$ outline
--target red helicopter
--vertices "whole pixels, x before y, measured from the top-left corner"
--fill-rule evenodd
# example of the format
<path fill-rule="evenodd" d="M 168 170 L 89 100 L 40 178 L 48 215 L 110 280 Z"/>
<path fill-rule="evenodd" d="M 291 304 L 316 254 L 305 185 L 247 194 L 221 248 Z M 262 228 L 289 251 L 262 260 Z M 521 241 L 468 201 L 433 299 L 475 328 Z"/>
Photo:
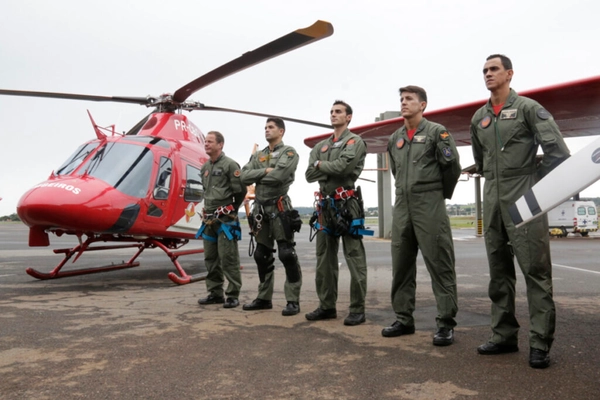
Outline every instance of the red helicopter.
<path fill-rule="evenodd" d="M 206 273 L 188 275 L 177 260 L 180 256 L 201 253 L 202 249 L 181 250 L 194 237 L 202 223 L 199 213 L 202 209 L 204 191 L 202 186 L 200 171 L 202 165 L 208 158 L 204 149 L 204 134 L 181 112 L 197 110 L 224 111 L 266 117 L 274 115 L 209 106 L 186 99 L 195 92 L 221 79 L 272 58 L 332 35 L 333 25 L 324 21 L 318 21 L 309 27 L 296 30 L 223 65 L 187 84 L 173 93 L 154 97 L 115 97 L 62 93 L 8 90 L 0 89 L 1 95 L 44 97 L 51 98 L 139 104 L 155 109 L 123 135 L 115 133 L 114 126 L 109 130 L 99 127 L 90 116 L 97 138 L 82 145 L 45 181 L 35 186 L 22 196 L 17 207 L 17 214 L 29 228 L 29 246 L 49 246 L 49 232 L 59 236 L 66 234 L 75 235 L 80 243 L 73 248 L 55 249 L 55 254 L 64 254 L 64 259 L 47 274 L 29 267 L 25 272 L 38 279 L 52 279 L 135 267 L 141 265 L 134 260 L 147 248 L 160 248 L 169 256 L 177 271 L 167 274 L 175 284 L 185 284 L 204 279 Z M 61 271 L 64 265 L 75 255 L 74 262 L 86 251 L 137 248 L 134 255 L 126 262 L 93 268 Z M 280 116 L 284 120 L 327 128 L 330 125 Z M 116 242 L 117 244 L 92 246 L 100 242 Z"/>

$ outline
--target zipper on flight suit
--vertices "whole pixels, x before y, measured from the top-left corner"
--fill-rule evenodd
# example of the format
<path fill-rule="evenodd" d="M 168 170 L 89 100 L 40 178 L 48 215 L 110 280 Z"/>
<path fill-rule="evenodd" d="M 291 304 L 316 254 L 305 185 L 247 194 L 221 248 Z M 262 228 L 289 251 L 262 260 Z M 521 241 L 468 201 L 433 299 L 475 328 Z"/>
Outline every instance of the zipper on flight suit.
<path fill-rule="evenodd" d="M 210 167 L 208 171 L 209 173 L 207 177 L 207 183 L 206 187 L 209 188 L 210 186 L 212 176 L 212 172 L 214 165 L 214 163 L 213 162 L 209 160 L 210 164 L 209 165 Z"/>
<path fill-rule="evenodd" d="M 406 173 L 404 173 L 404 177 L 405 179 L 403 191 L 404 191 L 404 198 L 408 206 L 409 204 L 409 198 L 408 194 L 409 190 L 408 185 L 409 175 L 409 170 L 411 162 L 412 140 L 411 138 L 411 140 L 406 142 L 407 147 L 408 145 L 406 161 L 405 163 Z M 416 136 L 416 131 L 415 134 Z M 414 135 L 413 138 L 414 140 Z"/>
<path fill-rule="evenodd" d="M 495 135 L 497 139 L 495 146 L 496 157 L 495 167 L 495 171 L 496 187 L 498 202 L 500 198 L 500 186 L 498 181 L 500 177 L 499 172 L 499 168 L 500 152 L 504 151 L 504 146 L 501 140 L 497 124 L 497 115 L 494 114 L 494 119 L 493 119 Z M 499 153 L 498 146 L 501 146 Z"/>
<path fill-rule="evenodd" d="M 503 152 L 504 150 L 505 145 L 503 144 L 498 130 L 497 123 L 497 117 L 495 114 L 494 119 L 494 128 L 496 137 L 501 147 L 500 151 Z"/>

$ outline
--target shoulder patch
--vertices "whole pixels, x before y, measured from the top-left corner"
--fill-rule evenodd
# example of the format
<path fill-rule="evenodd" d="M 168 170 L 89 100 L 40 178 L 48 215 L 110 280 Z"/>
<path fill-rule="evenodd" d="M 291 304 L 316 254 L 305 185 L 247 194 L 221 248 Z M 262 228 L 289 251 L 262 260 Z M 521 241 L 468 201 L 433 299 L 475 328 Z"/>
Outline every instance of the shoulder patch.
<path fill-rule="evenodd" d="M 241 174 L 240 170 L 238 169 L 236 170 L 235 170 L 233 174 L 235 177 L 239 177 Z"/>
<path fill-rule="evenodd" d="M 444 147 L 442 150 L 443 155 L 446 157 L 451 157 L 452 155 L 452 150 L 448 147 Z"/>
<path fill-rule="evenodd" d="M 293 151 L 289 151 L 285 154 L 287 154 L 287 156 L 292 157 L 294 156 L 294 152 Z"/>
<path fill-rule="evenodd" d="M 347 141 L 347 145 L 351 145 L 355 144 L 355 140 L 354 139 L 350 139 Z"/>
<path fill-rule="evenodd" d="M 204 174 L 205 177 L 208 177 L 209 175 L 209 170 L 206 170 Z"/>
<path fill-rule="evenodd" d="M 446 132 L 442 132 L 444 133 L 440 134 L 440 138 L 445 140 L 446 139 L 450 136 L 448 132 L 444 131 Z"/>
<path fill-rule="evenodd" d="M 487 115 L 480 121 L 479 126 L 484 129 L 488 127 L 490 125 L 491 121 L 491 117 L 488 115 Z"/>
<path fill-rule="evenodd" d="M 405 143 L 405 142 L 404 138 L 400 138 L 396 143 L 396 147 L 399 149 L 403 148 L 403 147 Z"/>
<path fill-rule="evenodd" d="M 551 116 L 551 115 L 545 108 L 541 108 L 537 110 L 536 114 L 540 119 L 545 120 L 549 119 Z"/>
<path fill-rule="evenodd" d="M 329 147 L 326 143 L 324 146 L 323 145 L 320 151 L 323 153 L 327 151 Z"/>

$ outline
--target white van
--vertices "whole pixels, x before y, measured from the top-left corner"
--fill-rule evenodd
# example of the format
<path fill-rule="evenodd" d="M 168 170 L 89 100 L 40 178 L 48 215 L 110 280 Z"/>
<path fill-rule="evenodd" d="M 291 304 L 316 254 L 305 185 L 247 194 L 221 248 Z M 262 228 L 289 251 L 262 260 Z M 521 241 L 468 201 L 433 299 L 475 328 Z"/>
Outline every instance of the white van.
<path fill-rule="evenodd" d="M 596 232 L 598 229 L 598 218 L 594 201 L 584 201 L 568 200 L 548 212 L 548 216 L 549 226 L 551 233 L 556 232 L 557 229 L 561 231 L 563 237 L 565 237 L 570 233 L 579 233 L 584 237 L 588 236 L 588 232 Z"/>

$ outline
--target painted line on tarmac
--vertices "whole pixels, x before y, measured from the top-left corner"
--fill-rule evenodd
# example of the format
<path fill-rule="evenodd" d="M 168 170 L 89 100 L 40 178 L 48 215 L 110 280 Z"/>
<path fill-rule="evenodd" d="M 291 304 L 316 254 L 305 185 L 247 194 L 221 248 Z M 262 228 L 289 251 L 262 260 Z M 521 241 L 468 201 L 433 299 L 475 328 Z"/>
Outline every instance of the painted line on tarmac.
<path fill-rule="evenodd" d="M 553 266 L 558 267 L 575 270 L 579 271 L 588 272 L 596 274 L 600 274 L 600 271 L 596 271 L 579 268 L 568 266 L 557 264 L 552 264 Z"/>
<path fill-rule="evenodd" d="M 474 239 L 476 239 L 476 236 L 464 236 L 460 237 L 453 237 L 453 240 L 456 241 L 466 241 Z"/>
<path fill-rule="evenodd" d="M 0 278 L 5 277 L 14 276 L 17 274 L 7 274 L 3 275 L 0 275 Z"/>

